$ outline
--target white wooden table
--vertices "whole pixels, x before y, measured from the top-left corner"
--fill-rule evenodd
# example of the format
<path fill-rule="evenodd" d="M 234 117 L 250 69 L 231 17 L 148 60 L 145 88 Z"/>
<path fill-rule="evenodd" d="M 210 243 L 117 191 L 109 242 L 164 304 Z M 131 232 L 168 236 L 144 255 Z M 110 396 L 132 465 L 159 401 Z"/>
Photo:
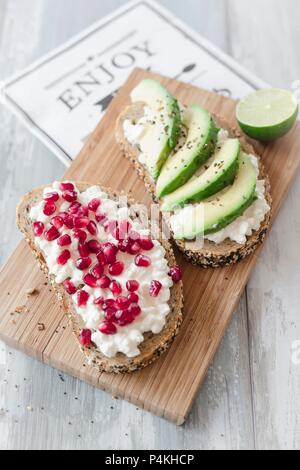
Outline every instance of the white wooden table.
<path fill-rule="evenodd" d="M 300 173 L 266 244 L 263 253 L 215 359 L 188 421 L 183 427 L 177 427 L 121 401 L 114 400 L 104 393 L 48 367 L 0 343 L 0 449 L 205 449 L 300 449 L 300 366 L 292 362 L 292 343 L 300 338 L 299 296 L 300 292 L 300 223 L 299 219 L 300 197 Z M 298 0 L 253 0 L 249 2 L 233 0 L 163 0 L 162 4 L 168 7 L 194 28 L 270 84 L 290 88 L 294 80 L 300 79 L 300 65 L 298 47 L 300 40 L 299 16 L 300 4 Z M 0 79 L 7 77 L 125 2 L 119 0 L 0 0 Z M 0 108 L 0 225 L 1 229 L 0 262 L 2 266 L 20 238 L 14 219 L 15 206 L 21 194 L 33 187 L 60 177 L 64 170 L 63 165 L 41 144 L 6 110 Z"/>

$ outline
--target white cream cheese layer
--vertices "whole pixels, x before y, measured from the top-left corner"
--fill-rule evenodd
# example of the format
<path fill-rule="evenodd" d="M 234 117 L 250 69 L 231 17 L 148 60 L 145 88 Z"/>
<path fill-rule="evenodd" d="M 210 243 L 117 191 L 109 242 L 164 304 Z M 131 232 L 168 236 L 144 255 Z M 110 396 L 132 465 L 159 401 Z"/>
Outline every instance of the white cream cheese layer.
<path fill-rule="evenodd" d="M 72 296 L 74 309 L 82 317 L 85 327 L 92 330 L 92 340 L 103 354 L 108 357 L 114 357 L 119 351 L 130 357 L 134 357 L 140 354 L 138 346 L 144 339 L 143 334 L 148 331 L 157 334 L 162 331 L 166 322 L 166 318 L 170 311 L 169 303 L 170 295 L 170 289 L 174 283 L 168 275 L 169 268 L 164 249 L 158 241 L 153 240 L 154 245 L 153 249 L 144 253 L 151 259 L 151 265 L 145 268 L 137 267 L 134 261 L 135 257 L 126 253 L 118 252 L 117 258 L 124 263 L 125 267 L 121 275 L 114 277 L 121 285 L 123 290 L 123 295 L 126 295 L 126 280 L 137 280 L 140 285 L 138 292 L 140 305 L 142 312 L 132 323 L 126 326 L 117 326 L 117 333 L 113 335 L 106 335 L 97 330 L 104 317 L 104 313 L 101 308 L 93 303 L 95 299 L 101 296 L 105 299 L 114 297 L 109 289 L 93 288 L 85 285 L 83 289 L 89 293 L 89 298 L 86 307 L 78 307 L 76 293 Z M 72 231 L 65 227 L 60 229 L 61 235 L 70 234 L 73 243 L 68 248 L 71 253 L 71 257 L 64 266 L 58 265 L 56 259 L 64 248 L 59 247 L 56 240 L 49 242 L 43 237 L 35 237 L 35 242 L 44 254 L 50 273 L 54 275 L 57 283 L 61 283 L 69 278 L 77 287 L 83 283 L 82 278 L 85 272 L 77 268 L 75 264 L 76 259 L 80 257 L 77 250 L 77 240 L 72 237 Z M 116 220 L 127 218 L 132 225 L 134 230 L 138 231 L 141 235 L 148 235 L 147 230 L 142 229 L 136 220 L 132 220 L 128 215 L 128 209 L 124 207 L 119 208 L 117 203 L 113 200 L 97 186 L 92 186 L 82 193 L 75 187 L 78 194 L 78 202 L 85 204 L 95 198 L 101 199 L 101 212 L 105 212 L 109 218 Z M 30 210 L 30 220 L 44 222 L 46 230 L 50 228 L 51 218 L 69 207 L 69 203 L 63 202 L 61 198 L 57 204 L 57 211 L 50 217 L 45 216 L 43 212 L 44 201 L 39 203 Z M 101 243 L 116 241 L 111 235 L 106 233 L 102 226 L 97 224 L 99 233 L 95 236 L 89 235 L 87 240 L 96 239 Z M 149 289 L 152 280 L 158 280 L 163 286 L 157 298 L 150 296 Z M 52 186 L 45 189 L 43 194 L 54 191 L 61 195 L 59 182 L 55 182 Z M 95 257 L 94 264 L 98 263 Z"/>
<path fill-rule="evenodd" d="M 146 106 L 144 108 L 144 114 L 137 122 L 133 122 L 129 120 L 124 120 L 123 127 L 124 135 L 127 140 L 131 145 L 135 145 L 139 147 L 140 138 L 147 130 L 147 129 L 154 121 L 158 123 L 157 126 L 161 121 L 157 119 L 157 115 L 150 107 Z M 139 157 L 139 161 L 143 166 L 147 166 L 147 162 L 145 154 L 140 150 Z M 163 127 L 162 130 L 163 133 Z"/>

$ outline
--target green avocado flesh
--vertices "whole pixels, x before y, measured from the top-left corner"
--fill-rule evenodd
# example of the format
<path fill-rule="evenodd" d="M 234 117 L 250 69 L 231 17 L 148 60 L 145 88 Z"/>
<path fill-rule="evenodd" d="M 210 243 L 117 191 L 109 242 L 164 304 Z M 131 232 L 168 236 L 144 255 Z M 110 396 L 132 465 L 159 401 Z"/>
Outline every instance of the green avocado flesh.
<path fill-rule="evenodd" d="M 228 190 L 210 200 L 198 204 L 190 208 L 189 214 L 189 218 L 174 229 L 174 237 L 177 239 L 193 239 L 198 236 L 217 232 L 224 228 L 245 212 L 245 210 L 257 199 L 256 190 L 257 179 L 255 169 L 248 155 L 242 153 L 238 172 L 233 184 Z"/>
<path fill-rule="evenodd" d="M 156 80 L 148 79 L 143 79 L 131 93 L 132 102 L 144 102 L 157 116 L 154 120 L 148 127 L 141 137 L 139 143 L 140 150 L 145 155 L 147 168 L 152 177 L 156 180 L 158 177 L 162 167 L 172 150 L 177 144 L 179 136 L 181 120 L 179 106 L 177 100 L 169 93 L 167 89 Z"/>
<path fill-rule="evenodd" d="M 198 105 L 194 104 L 188 107 L 184 112 L 183 117 L 183 123 L 188 130 L 187 140 L 180 150 L 168 159 L 162 169 L 157 182 L 156 192 L 158 199 L 174 191 L 188 181 L 203 163 L 205 163 L 214 151 L 218 130 L 208 111 Z"/>
<path fill-rule="evenodd" d="M 198 202 L 211 196 L 222 190 L 233 182 L 239 167 L 240 147 L 239 139 L 227 139 L 222 145 L 220 149 L 216 152 L 210 165 L 201 175 L 189 181 L 172 193 L 165 196 L 162 203 L 161 210 L 164 211 L 173 211 L 176 207 L 193 202 Z"/>

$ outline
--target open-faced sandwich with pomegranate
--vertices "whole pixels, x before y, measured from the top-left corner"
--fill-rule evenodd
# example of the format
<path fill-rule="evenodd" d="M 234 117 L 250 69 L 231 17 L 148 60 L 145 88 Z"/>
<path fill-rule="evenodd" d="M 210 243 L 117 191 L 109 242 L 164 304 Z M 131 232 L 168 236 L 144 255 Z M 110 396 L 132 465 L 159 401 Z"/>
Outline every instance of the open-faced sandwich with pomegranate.
<path fill-rule="evenodd" d="M 264 238 L 270 222 L 271 201 L 269 180 L 264 170 L 261 160 L 247 140 L 241 136 L 241 132 L 229 126 L 224 118 L 213 116 L 204 108 L 198 104 L 182 106 L 160 82 L 150 79 L 144 79 L 134 88 L 131 94 L 132 104 L 125 109 L 118 118 L 116 129 L 116 138 L 126 157 L 130 159 L 154 199 L 160 203 L 160 208 L 175 240 L 179 248 L 191 262 L 207 267 L 217 267 L 231 264 L 249 255 Z"/>
<path fill-rule="evenodd" d="M 130 372 L 150 364 L 166 350 L 177 334 L 182 320 L 182 272 L 176 262 L 173 251 L 168 241 L 151 239 L 149 230 L 143 226 L 131 200 L 110 189 L 78 182 L 63 181 L 35 189 L 24 196 L 17 208 L 17 222 L 20 229 L 39 262 L 40 266 L 51 282 L 71 322 L 73 330 L 84 353 L 99 370 L 109 372 Z"/>

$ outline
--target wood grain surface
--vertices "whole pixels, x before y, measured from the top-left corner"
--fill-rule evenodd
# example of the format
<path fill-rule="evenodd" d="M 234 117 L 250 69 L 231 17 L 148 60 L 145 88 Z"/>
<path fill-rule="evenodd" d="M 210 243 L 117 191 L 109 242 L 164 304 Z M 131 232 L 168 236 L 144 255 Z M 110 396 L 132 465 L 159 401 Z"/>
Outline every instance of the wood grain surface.
<path fill-rule="evenodd" d="M 53 296 L 43 284 L 43 274 L 38 271 L 26 246 L 22 242 L 0 275 L 1 308 L 0 327 L 0 338 L 17 348 L 47 363 L 115 395 L 180 425 L 185 421 L 202 382 L 253 268 L 260 250 L 237 265 L 222 269 L 206 270 L 184 263 L 184 296 L 185 300 L 184 323 L 178 338 L 167 353 L 151 366 L 134 374 L 121 376 L 98 373 L 83 363 L 83 358 L 66 323 L 64 316 Z M 111 186 L 119 190 L 132 191 L 134 198 L 142 202 L 150 203 L 142 181 L 138 180 L 132 167 L 123 157 L 114 139 L 114 127 L 119 112 L 128 104 L 131 90 L 143 78 L 152 77 L 162 81 L 183 104 L 197 102 L 216 114 L 226 117 L 229 126 L 234 124 L 235 103 L 230 99 L 169 79 L 164 78 L 136 68 L 111 104 L 104 118 L 92 134 L 81 152 L 65 175 L 66 178 Z M 300 162 L 300 143 L 299 124 L 286 137 L 262 150 L 262 158 L 270 177 L 274 201 L 273 212 L 275 217 L 293 180 Z M 40 293 L 25 300 L 27 290 L 37 286 Z M 13 314 L 19 305 L 25 305 L 28 310 Z M 45 324 L 43 332 L 38 327 Z M 283 157 L 286 163 L 282 168 Z"/>
<path fill-rule="evenodd" d="M 264 248 L 208 373 L 188 420 L 183 427 L 178 427 L 122 400 L 112 400 L 109 394 L 49 367 L 0 342 L 0 449 L 7 449 L 152 449 L 299 449 L 300 389 L 299 365 L 292 362 L 292 344 L 300 339 L 300 324 L 299 319 L 300 251 L 298 247 L 300 232 L 299 205 L 300 197 L 300 177 L 298 173 Z M 234 0 L 158 0 L 165 6 L 200 33 L 268 83 L 290 89 L 294 81 L 300 79 L 300 65 L 297 45 L 300 40 L 299 18 L 300 4 L 298 0 L 253 0 L 249 3 Z M 124 0 L 85 0 L 0 0 L 0 79 L 7 78 L 125 2 Z M 0 192 L 0 222 L 1 228 L 0 261 L 2 266 L 21 238 L 15 224 L 14 210 L 20 196 L 32 188 L 61 177 L 65 167 L 7 110 L 0 106 Z"/>

